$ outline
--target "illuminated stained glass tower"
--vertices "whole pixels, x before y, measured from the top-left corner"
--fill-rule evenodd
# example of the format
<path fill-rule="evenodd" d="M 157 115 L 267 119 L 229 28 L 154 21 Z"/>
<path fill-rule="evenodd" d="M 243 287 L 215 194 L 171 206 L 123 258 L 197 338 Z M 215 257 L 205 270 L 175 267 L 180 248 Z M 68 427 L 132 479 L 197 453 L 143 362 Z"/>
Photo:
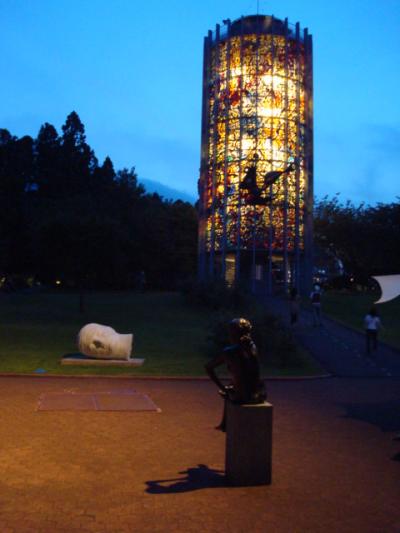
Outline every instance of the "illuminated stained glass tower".
<path fill-rule="evenodd" d="M 311 283 L 312 265 L 313 142 L 312 57 L 312 38 L 306 29 L 301 32 L 299 23 L 294 26 L 270 16 L 246 16 L 233 22 L 226 20 L 205 38 L 204 54 L 201 165 L 199 184 L 199 272 L 202 279 L 222 278 L 231 283 L 246 279 L 252 280 L 253 288 L 259 283 L 271 289 L 274 284 L 295 285 L 302 290 L 307 290 Z"/>

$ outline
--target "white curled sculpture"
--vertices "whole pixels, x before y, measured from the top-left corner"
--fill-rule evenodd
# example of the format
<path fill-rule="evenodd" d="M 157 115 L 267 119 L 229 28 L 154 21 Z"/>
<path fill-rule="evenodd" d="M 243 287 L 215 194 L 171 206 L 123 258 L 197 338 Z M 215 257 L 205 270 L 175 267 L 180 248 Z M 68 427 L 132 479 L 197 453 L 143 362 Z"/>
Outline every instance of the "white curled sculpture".
<path fill-rule="evenodd" d="M 384 303 L 389 301 L 395 298 L 400 295 L 400 275 L 386 275 L 384 276 L 371 276 L 380 284 L 382 294 L 379 300 L 375 302 L 376 304 L 380 303 Z"/>
<path fill-rule="evenodd" d="M 80 352 L 87 356 L 102 359 L 118 359 L 129 360 L 132 350 L 133 334 L 120 334 L 110 327 L 94 323 L 86 324 L 79 332 L 78 337 L 78 347 Z"/>

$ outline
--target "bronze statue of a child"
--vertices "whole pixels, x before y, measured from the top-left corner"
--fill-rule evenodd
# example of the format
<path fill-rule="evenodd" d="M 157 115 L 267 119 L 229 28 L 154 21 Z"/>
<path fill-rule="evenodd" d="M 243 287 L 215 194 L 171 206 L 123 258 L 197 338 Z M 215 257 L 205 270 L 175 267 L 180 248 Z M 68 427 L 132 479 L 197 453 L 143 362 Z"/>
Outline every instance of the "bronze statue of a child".
<path fill-rule="evenodd" d="M 212 381 L 219 387 L 220 393 L 226 401 L 230 401 L 241 404 L 254 404 L 263 402 L 266 398 L 266 393 L 264 383 L 260 378 L 260 373 L 257 350 L 256 346 L 252 339 L 251 335 L 252 325 L 247 319 L 241 318 L 236 318 L 230 322 L 229 328 L 230 338 L 232 344 L 226 347 L 221 354 L 217 356 L 206 364 L 205 368 Z M 215 368 L 225 364 L 232 379 L 231 385 L 225 386 L 220 380 L 215 372 Z M 216 429 L 226 431 L 225 406 L 222 421 Z"/>

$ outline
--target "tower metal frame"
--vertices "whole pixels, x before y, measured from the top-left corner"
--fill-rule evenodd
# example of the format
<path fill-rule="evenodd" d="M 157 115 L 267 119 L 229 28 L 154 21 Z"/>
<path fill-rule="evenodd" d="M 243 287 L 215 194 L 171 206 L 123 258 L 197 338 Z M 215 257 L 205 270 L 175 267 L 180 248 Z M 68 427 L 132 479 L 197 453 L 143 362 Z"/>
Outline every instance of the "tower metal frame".
<path fill-rule="evenodd" d="M 225 20 L 222 28 L 218 23 L 214 32 L 210 31 L 204 41 L 203 94 L 201 146 L 201 163 L 199 185 L 199 275 L 202 280 L 219 278 L 238 283 L 244 279 L 251 279 L 253 290 L 260 283 L 270 291 L 279 280 L 286 289 L 290 285 L 296 286 L 303 292 L 308 291 L 312 281 L 313 144 L 313 104 L 312 37 L 305 28 L 301 33 L 299 22 L 293 26 L 272 16 L 256 15 L 242 18 L 235 21 Z M 274 279 L 277 263 L 281 265 L 282 279 Z M 235 272 L 227 269 L 228 261 L 234 262 Z M 278 175 L 274 182 L 267 181 L 272 172 Z M 247 186 L 252 175 L 253 185 Z"/>

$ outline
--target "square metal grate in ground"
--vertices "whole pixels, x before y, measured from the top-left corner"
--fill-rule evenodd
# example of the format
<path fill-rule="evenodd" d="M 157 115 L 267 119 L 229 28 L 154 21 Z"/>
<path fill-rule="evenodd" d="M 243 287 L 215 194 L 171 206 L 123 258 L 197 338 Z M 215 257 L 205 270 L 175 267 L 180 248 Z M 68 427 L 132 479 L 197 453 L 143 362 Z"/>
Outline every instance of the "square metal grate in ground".
<path fill-rule="evenodd" d="M 93 392 L 83 392 L 67 390 L 65 391 L 44 393 L 40 395 L 37 408 L 38 411 L 149 411 L 162 412 L 147 395 L 131 390 L 124 390 Z"/>

